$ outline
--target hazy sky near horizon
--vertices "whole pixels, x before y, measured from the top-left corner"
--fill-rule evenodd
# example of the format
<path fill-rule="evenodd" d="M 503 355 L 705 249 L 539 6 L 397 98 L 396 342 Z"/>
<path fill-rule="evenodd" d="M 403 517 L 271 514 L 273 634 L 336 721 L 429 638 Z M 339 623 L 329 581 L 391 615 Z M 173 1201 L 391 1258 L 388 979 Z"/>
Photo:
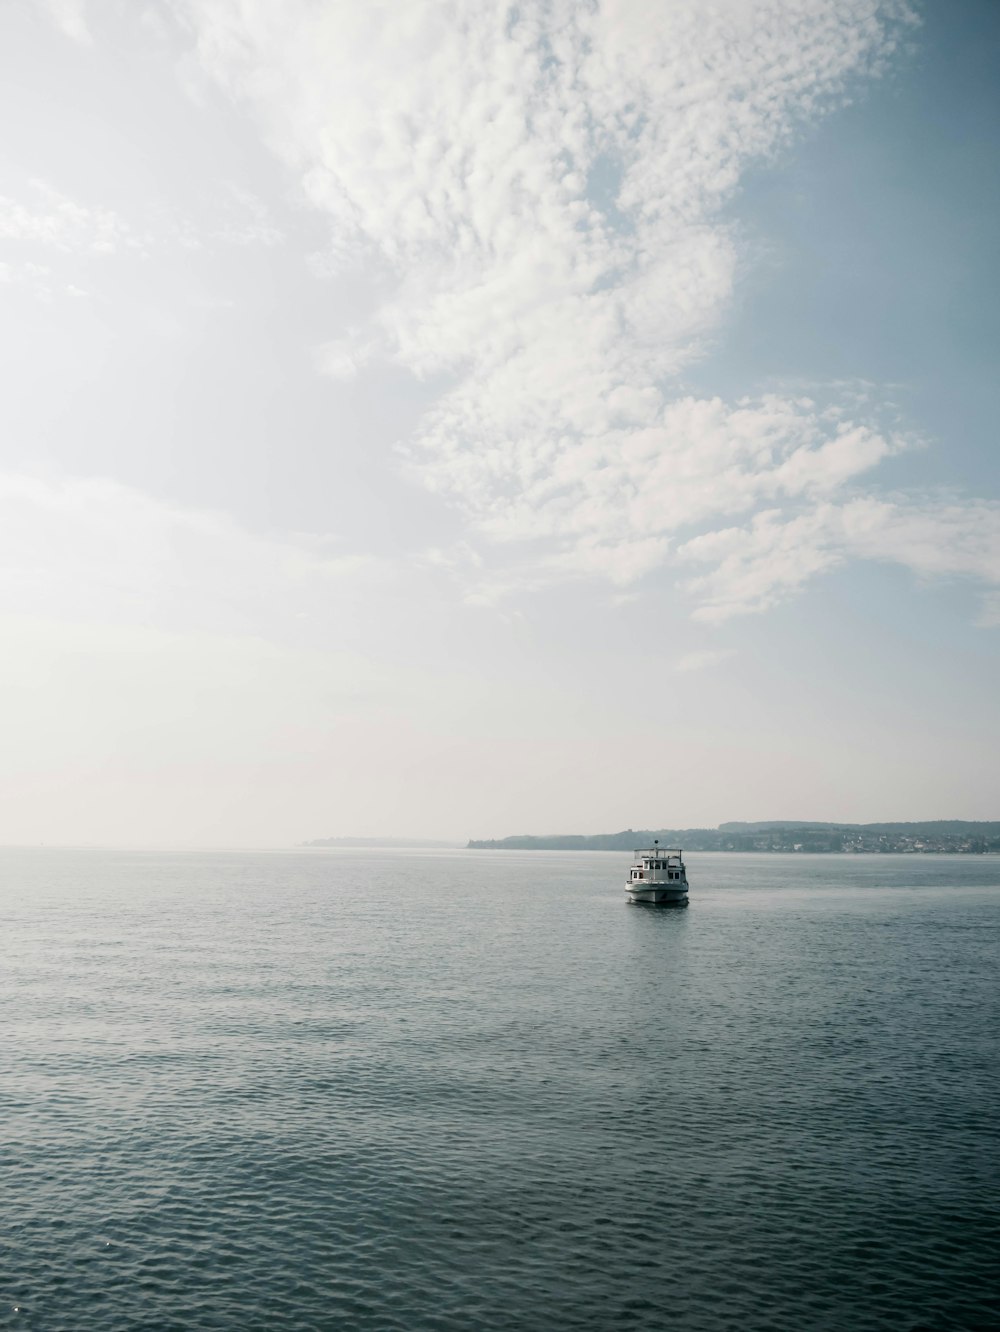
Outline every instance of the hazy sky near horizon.
<path fill-rule="evenodd" d="M 346 2 L 314 0 L 9 0 L 0 11 L 0 325 L 5 385 L 0 405 L 0 842 L 279 844 L 330 835 L 476 836 L 710 824 L 740 818 L 1000 818 L 1000 510 L 997 221 L 1000 204 L 1000 7 L 990 0 L 603 0 Z"/>

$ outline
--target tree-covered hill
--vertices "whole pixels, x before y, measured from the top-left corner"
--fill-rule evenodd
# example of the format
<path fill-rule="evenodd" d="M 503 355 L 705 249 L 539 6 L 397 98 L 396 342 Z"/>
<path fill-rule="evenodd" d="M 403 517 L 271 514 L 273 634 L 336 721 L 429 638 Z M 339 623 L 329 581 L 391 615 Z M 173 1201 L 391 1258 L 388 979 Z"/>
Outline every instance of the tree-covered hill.
<path fill-rule="evenodd" d="M 712 829 L 705 828 L 634 830 L 592 835 L 559 834 L 542 836 L 526 835 L 468 841 L 470 849 L 538 850 L 630 851 L 658 840 L 660 844 L 692 851 L 741 851 L 796 852 L 977 853 L 1000 852 L 1000 821 L 935 820 L 920 822 L 849 824 L 776 820 L 768 822 L 729 822 Z"/>

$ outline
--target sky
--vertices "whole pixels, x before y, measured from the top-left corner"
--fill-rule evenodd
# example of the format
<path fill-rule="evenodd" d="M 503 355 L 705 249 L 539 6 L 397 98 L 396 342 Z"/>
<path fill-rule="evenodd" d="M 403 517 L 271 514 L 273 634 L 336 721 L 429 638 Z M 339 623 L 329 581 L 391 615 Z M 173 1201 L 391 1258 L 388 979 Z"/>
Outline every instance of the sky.
<path fill-rule="evenodd" d="M 998 222 L 1000 207 L 1000 7 L 991 0 L 545 0 L 514 5 L 483 0 L 156 0 L 9 0 L 0 11 L 0 723 L 0 844 L 288 845 L 323 836 L 473 837 L 712 825 L 731 819 L 889 820 L 1000 817 L 1000 543 Z"/>

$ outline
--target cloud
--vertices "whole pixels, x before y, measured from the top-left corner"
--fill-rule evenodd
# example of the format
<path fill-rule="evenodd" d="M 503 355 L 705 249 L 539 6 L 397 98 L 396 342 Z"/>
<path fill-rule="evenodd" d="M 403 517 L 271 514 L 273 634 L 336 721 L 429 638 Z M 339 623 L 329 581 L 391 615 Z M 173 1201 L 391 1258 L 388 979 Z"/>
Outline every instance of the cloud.
<path fill-rule="evenodd" d="M 153 224 L 141 232 L 111 208 L 81 203 L 41 179 L 31 179 L 27 184 L 27 198 L 21 201 L 0 194 L 0 241 L 38 247 L 68 255 L 104 257 L 129 253 L 146 256 L 154 249 L 178 246 L 189 251 L 207 245 L 273 248 L 286 240 L 263 200 L 235 181 L 224 182 L 204 204 L 200 220 L 164 208 L 158 199 L 146 206 Z"/>
<path fill-rule="evenodd" d="M 10 262 L 2 261 L 0 265 L 0 284 L 9 285 L 24 285 L 42 300 L 49 300 L 52 294 L 51 271 L 48 267 L 30 262 Z"/>
<path fill-rule="evenodd" d="M 712 623 L 770 608 L 799 590 L 815 575 L 844 564 L 849 559 L 866 559 L 902 566 L 923 579 L 964 578 L 1000 590 L 1000 503 L 890 500 L 864 497 L 841 504 L 825 503 L 788 519 L 778 509 L 757 513 L 748 525 L 705 533 L 680 546 L 677 553 L 680 562 L 709 565 L 711 571 L 689 580 L 688 589 L 700 603 L 695 617 Z M 981 624 L 992 624 L 997 593 L 987 593 Z"/>
<path fill-rule="evenodd" d="M 842 542 L 838 542 L 835 518 L 839 511 L 832 506 L 822 506 L 811 512 L 785 521 L 779 509 L 759 512 L 747 527 L 717 530 L 701 535 L 682 545 L 677 552 L 679 560 L 712 565 L 711 572 L 691 580 L 687 586 L 700 604 L 695 617 L 710 622 L 721 622 L 736 615 L 766 610 L 800 589 L 815 575 L 842 563 L 846 556 Z"/>
<path fill-rule="evenodd" d="M 696 527 L 721 514 L 736 514 L 777 498 L 795 499 L 827 494 L 870 469 L 903 445 L 867 426 L 846 422 L 808 399 L 790 400 L 771 396 L 730 406 L 719 399 L 680 398 L 663 404 L 657 390 L 650 386 L 627 395 L 620 389 L 590 401 L 590 431 L 571 449 L 559 447 L 545 430 L 519 436 L 518 443 L 477 452 L 449 449 L 443 436 L 438 454 L 448 461 L 425 467 L 428 480 L 447 495 L 457 492 L 475 514 L 479 528 L 497 538 L 523 540 L 537 537 L 570 538 L 570 549 L 584 557 L 595 540 L 626 550 L 684 527 Z M 484 409 L 496 416 L 501 407 Z"/>
<path fill-rule="evenodd" d="M 781 151 L 802 124 L 845 99 L 856 79 L 879 74 L 916 18 L 908 4 L 871 0 L 723 0 L 710 8 L 693 0 L 543 0 L 518 7 L 475 0 L 355 6 L 292 0 L 278 9 L 263 0 L 180 0 L 178 6 L 203 72 L 255 118 L 266 141 L 296 175 L 304 200 L 326 218 L 330 239 L 321 261 L 328 272 L 356 268 L 370 283 L 376 309 L 361 327 L 340 330 L 315 352 L 318 370 L 344 380 L 382 358 L 444 385 L 400 454 L 410 476 L 462 512 L 466 538 L 489 557 L 462 565 L 491 600 L 499 591 L 584 575 L 627 587 L 661 567 L 705 570 L 687 581 L 706 620 L 767 608 L 849 558 L 891 560 L 926 576 L 992 578 L 991 511 L 957 500 L 948 510 L 863 496 L 874 468 L 907 445 L 851 391 L 841 403 L 774 394 L 733 402 L 684 394 L 679 376 L 709 347 L 732 298 L 740 257 L 739 238 L 721 212 L 748 167 Z"/>
<path fill-rule="evenodd" d="M 918 575 L 929 578 L 965 576 L 1000 585 L 1000 503 L 984 501 L 958 502 L 945 498 L 936 503 L 929 501 L 919 504 L 897 503 L 869 498 L 855 501 L 843 508 L 845 542 L 851 552 L 868 559 L 901 563 Z"/>
<path fill-rule="evenodd" d="M 144 242 L 119 215 L 110 209 L 89 207 L 74 200 L 39 179 L 33 179 L 29 185 L 32 200 L 25 205 L 0 194 L 0 240 L 32 243 L 66 252 L 112 254 L 123 249 L 143 250 Z"/>
<path fill-rule="evenodd" d="M 363 367 L 371 360 L 374 350 L 372 344 L 355 335 L 323 343 L 315 349 L 314 356 L 316 366 L 320 373 L 333 379 L 344 382 L 354 379 Z"/>

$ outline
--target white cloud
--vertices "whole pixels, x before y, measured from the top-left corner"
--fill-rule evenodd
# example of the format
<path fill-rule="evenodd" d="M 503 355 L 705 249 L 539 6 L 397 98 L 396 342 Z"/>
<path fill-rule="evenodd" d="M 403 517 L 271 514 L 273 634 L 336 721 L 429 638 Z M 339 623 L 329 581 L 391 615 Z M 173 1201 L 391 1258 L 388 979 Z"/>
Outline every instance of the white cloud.
<path fill-rule="evenodd" d="M 955 503 L 953 520 L 912 505 L 857 499 L 858 483 L 904 443 L 869 420 L 855 393 L 845 407 L 774 395 L 736 403 L 681 395 L 676 377 L 707 345 L 731 299 L 740 251 L 720 212 L 748 166 L 786 145 L 798 125 L 843 97 L 853 78 L 878 71 L 914 18 L 909 6 L 869 0 L 727 0 L 709 8 L 692 0 L 543 0 L 516 8 L 480 0 L 356 6 L 293 0 L 279 9 L 261 0 L 180 0 L 202 69 L 256 117 L 269 144 L 298 175 L 304 197 L 329 220 L 328 266 L 362 268 L 379 302 L 368 324 L 325 342 L 315 354 L 321 372 L 346 380 L 379 356 L 446 383 L 403 453 L 410 474 L 464 513 L 470 542 L 494 547 L 483 567 L 463 562 L 489 599 L 501 588 L 583 574 L 627 586 L 665 563 L 708 566 L 690 585 L 709 619 L 767 607 L 848 558 L 890 559 L 924 573 L 992 578 L 979 509 Z"/>
<path fill-rule="evenodd" d="M 446 462 L 429 470 L 433 483 L 445 493 L 458 493 L 474 514 L 481 529 L 500 539 L 572 538 L 572 550 L 584 554 L 596 540 L 625 549 L 682 528 L 699 526 L 721 514 L 736 514 L 768 501 L 826 494 L 868 470 L 901 445 L 869 428 L 842 422 L 810 401 L 770 397 L 731 406 L 717 399 L 680 398 L 661 406 L 659 393 L 649 386 L 634 393 L 649 417 L 641 427 L 618 407 L 617 390 L 605 399 L 590 397 L 591 430 L 571 448 L 560 448 L 547 431 L 520 421 L 519 439 L 505 448 L 500 438 L 482 452 L 448 448 L 443 426 L 439 454 Z M 502 407 L 484 409 L 495 417 Z"/>
<path fill-rule="evenodd" d="M 0 262 L 0 283 L 7 285 L 25 285 L 42 299 L 49 299 L 52 293 L 51 270 L 46 266 L 24 261 L 14 262 Z"/>
<path fill-rule="evenodd" d="M 67 252 L 88 252 L 96 254 L 110 254 L 123 249 L 143 250 L 144 242 L 114 210 L 86 206 L 70 198 L 43 181 L 35 179 L 30 182 L 31 201 L 23 204 L 0 194 L 0 240 L 28 242 Z"/>
<path fill-rule="evenodd" d="M 839 510 L 829 504 L 786 521 L 779 510 L 760 511 L 747 527 L 717 530 L 696 537 L 678 549 L 679 560 L 712 565 L 711 572 L 690 581 L 688 588 L 701 603 L 695 617 L 710 622 L 721 622 L 736 615 L 765 610 L 802 588 L 813 576 L 842 562 L 847 554 L 837 536 Z"/>
<path fill-rule="evenodd" d="M 374 350 L 372 343 L 354 335 L 328 341 L 317 347 L 314 354 L 317 368 L 322 374 L 339 381 L 346 382 L 354 379 L 362 368 L 371 360 Z"/>
<path fill-rule="evenodd" d="M 710 565 L 710 572 L 693 578 L 687 586 L 700 603 L 696 616 L 711 623 L 769 608 L 800 589 L 815 575 L 857 558 L 897 564 L 925 579 L 966 578 L 991 588 L 1000 588 L 1000 503 L 981 502 L 881 500 L 869 497 L 854 499 L 842 504 L 823 503 L 791 518 L 774 509 L 756 514 L 750 524 L 707 533 L 682 545 L 677 553 L 682 562 Z M 991 624 L 997 594 L 988 592 L 981 624 Z"/>
<path fill-rule="evenodd" d="M 0 194 L 0 241 L 37 247 L 67 255 L 104 257 L 129 253 L 146 257 L 155 248 L 177 246 L 190 251 L 209 245 L 271 248 L 282 244 L 286 237 L 262 199 L 237 182 L 228 181 L 203 202 L 200 220 L 165 207 L 158 199 L 147 200 L 145 209 L 153 223 L 142 232 L 111 208 L 79 202 L 41 179 L 29 180 L 23 201 Z"/>
<path fill-rule="evenodd" d="M 854 501 L 843 509 L 845 543 L 852 553 L 869 559 L 901 563 L 918 574 L 927 578 L 965 576 L 1000 585 L 1000 503 L 983 501 L 961 502 L 944 498 L 939 503 L 906 504 L 869 498 Z"/>

